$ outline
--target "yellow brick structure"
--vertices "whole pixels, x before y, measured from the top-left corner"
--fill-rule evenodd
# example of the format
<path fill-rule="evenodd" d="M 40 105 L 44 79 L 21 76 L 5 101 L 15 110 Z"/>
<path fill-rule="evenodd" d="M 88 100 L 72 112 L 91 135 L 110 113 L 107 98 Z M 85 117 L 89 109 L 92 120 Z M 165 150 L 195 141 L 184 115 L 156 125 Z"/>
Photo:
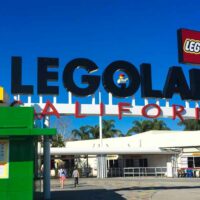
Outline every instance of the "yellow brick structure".
<path fill-rule="evenodd" d="M 1 86 L 0 88 L 0 102 L 3 102 L 4 100 L 4 90 Z"/>
<path fill-rule="evenodd" d="M 3 87 L 0 86 L 0 103 L 8 103 L 9 100 L 7 99 L 9 99 L 8 96 Z"/>

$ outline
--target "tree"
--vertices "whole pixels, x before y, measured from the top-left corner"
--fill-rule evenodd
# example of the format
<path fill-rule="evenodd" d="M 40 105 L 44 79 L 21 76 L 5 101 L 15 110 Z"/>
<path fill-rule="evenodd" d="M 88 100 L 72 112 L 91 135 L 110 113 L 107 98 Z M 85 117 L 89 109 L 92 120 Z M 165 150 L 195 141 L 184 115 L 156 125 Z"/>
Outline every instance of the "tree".
<path fill-rule="evenodd" d="M 84 139 L 98 139 L 99 137 L 99 125 L 91 126 L 85 125 L 87 126 L 83 126 L 78 129 L 76 129 L 72 130 L 72 134 L 75 138 Z M 116 129 L 115 128 L 115 121 L 113 120 L 103 120 L 102 125 L 102 133 L 104 138 L 107 138 L 121 136 L 122 134 L 120 130 Z"/>
<path fill-rule="evenodd" d="M 61 117 L 57 119 L 56 119 L 54 124 L 53 127 L 57 129 L 57 133 L 54 137 L 53 135 L 52 142 L 52 147 L 64 147 L 65 145 L 64 141 L 67 136 L 67 128 L 69 123 L 69 119 L 65 117 Z"/>
<path fill-rule="evenodd" d="M 187 119 L 183 121 L 181 121 L 177 124 L 180 126 L 184 126 L 184 130 L 186 131 L 189 130 L 193 131 L 196 130 L 200 130 L 200 120 L 191 119 Z"/>
<path fill-rule="evenodd" d="M 97 125 L 93 126 L 91 126 L 89 127 L 89 131 L 92 136 L 93 139 L 95 139 L 99 138 L 99 126 Z"/>
<path fill-rule="evenodd" d="M 133 132 L 138 133 L 140 133 L 152 130 L 170 130 L 167 126 L 165 122 L 163 120 L 159 120 L 155 119 L 153 120 L 137 120 L 133 122 L 134 126 L 130 129 L 128 130 L 127 135 L 131 135 Z"/>
<path fill-rule="evenodd" d="M 107 138 L 121 136 L 122 134 L 120 130 L 116 129 L 115 128 L 115 121 L 113 120 L 103 120 L 102 123 L 102 132 L 103 138 Z M 99 138 L 99 126 L 97 125 L 93 126 L 90 126 L 90 132 L 93 138 Z"/>
<path fill-rule="evenodd" d="M 132 124 L 134 124 L 132 128 L 128 130 L 127 134 L 129 135 L 133 133 L 133 132 L 137 133 L 141 133 L 146 131 L 151 130 L 151 124 L 149 120 L 145 120 L 139 121 L 140 120 L 136 120 L 132 122 L 134 123 Z"/>
<path fill-rule="evenodd" d="M 65 146 L 64 141 L 63 135 L 62 134 L 58 134 L 54 136 L 53 135 L 51 146 L 54 147 L 64 147 Z"/>
<path fill-rule="evenodd" d="M 103 127 L 102 129 L 102 133 L 104 138 L 117 137 L 122 135 L 121 131 L 117 129 L 115 129 L 115 121 L 113 120 L 103 120 L 102 127 Z"/>
<path fill-rule="evenodd" d="M 166 123 L 162 120 L 153 119 L 152 124 L 152 130 L 169 130 L 171 129 L 167 127 Z"/>
<path fill-rule="evenodd" d="M 68 138 L 72 135 L 69 134 L 69 130 L 68 132 L 67 129 L 69 126 L 70 122 L 69 118 L 65 117 L 67 116 L 63 116 L 61 117 L 56 119 L 54 123 L 54 126 L 53 127 L 57 129 L 58 134 L 61 134 L 63 138 L 63 139 Z"/>
<path fill-rule="evenodd" d="M 82 126 L 78 129 L 76 129 L 72 130 L 72 134 L 74 138 L 83 139 L 83 140 L 90 139 L 91 139 L 90 130 L 90 126 L 86 125 L 87 126 Z"/>

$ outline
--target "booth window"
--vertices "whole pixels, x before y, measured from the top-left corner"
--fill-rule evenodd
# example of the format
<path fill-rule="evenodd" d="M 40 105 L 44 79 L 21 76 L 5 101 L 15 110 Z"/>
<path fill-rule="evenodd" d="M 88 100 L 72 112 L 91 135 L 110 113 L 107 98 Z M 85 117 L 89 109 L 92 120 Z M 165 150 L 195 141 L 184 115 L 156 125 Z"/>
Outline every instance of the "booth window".
<path fill-rule="evenodd" d="M 109 167 L 112 168 L 118 168 L 119 167 L 118 162 L 118 160 L 109 160 Z"/>
<path fill-rule="evenodd" d="M 200 167 L 200 157 L 194 157 L 195 168 L 196 167 Z"/>
<path fill-rule="evenodd" d="M 200 157 L 188 157 L 188 167 L 191 168 L 195 168 L 200 167 Z"/>
<path fill-rule="evenodd" d="M 141 158 L 143 159 L 126 159 L 126 167 L 148 167 L 148 162 L 146 158 Z"/>

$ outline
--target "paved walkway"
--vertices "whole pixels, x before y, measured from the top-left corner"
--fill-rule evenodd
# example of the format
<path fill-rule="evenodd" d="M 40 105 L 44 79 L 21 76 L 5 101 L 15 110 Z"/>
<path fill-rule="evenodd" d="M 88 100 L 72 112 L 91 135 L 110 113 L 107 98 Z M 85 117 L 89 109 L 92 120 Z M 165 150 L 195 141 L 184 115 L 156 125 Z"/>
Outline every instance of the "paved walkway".
<path fill-rule="evenodd" d="M 123 178 L 95 179 L 97 178 L 81 178 L 80 183 L 77 188 L 74 188 L 73 183 L 73 179 L 69 179 L 66 181 L 64 189 L 60 188 L 58 180 L 52 180 L 51 183 L 52 190 L 51 194 L 52 200 L 108 200 L 125 200 L 123 199 L 132 200 L 194 200 L 200 200 L 200 179 L 172 178 Z"/>

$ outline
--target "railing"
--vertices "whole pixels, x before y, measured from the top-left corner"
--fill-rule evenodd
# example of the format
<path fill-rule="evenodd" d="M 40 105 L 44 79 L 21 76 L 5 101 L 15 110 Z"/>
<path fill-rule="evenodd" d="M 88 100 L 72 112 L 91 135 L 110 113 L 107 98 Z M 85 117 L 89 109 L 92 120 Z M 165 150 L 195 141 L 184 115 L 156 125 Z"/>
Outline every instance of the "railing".
<path fill-rule="evenodd" d="M 129 176 L 134 176 L 132 177 L 137 176 L 165 176 L 167 169 L 166 167 L 128 167 L 123 169 L 123 173 L 124 177 Z"/>
<path fill-rule="evenodd" d="M 110 168 L 109 167 L 107 176 L 110 177 L 123 177 L 123 168 Z"/>
<path fill-rule="evenodd" d="M 130 177 L 139 176 L 165 176 L 166 172 L 167 172 L 167 168 L 165 167 L 127 167 L 125 168 L 109 168 L 108 171 L 108 177 L 125 177 L 132 176 Z"/>

